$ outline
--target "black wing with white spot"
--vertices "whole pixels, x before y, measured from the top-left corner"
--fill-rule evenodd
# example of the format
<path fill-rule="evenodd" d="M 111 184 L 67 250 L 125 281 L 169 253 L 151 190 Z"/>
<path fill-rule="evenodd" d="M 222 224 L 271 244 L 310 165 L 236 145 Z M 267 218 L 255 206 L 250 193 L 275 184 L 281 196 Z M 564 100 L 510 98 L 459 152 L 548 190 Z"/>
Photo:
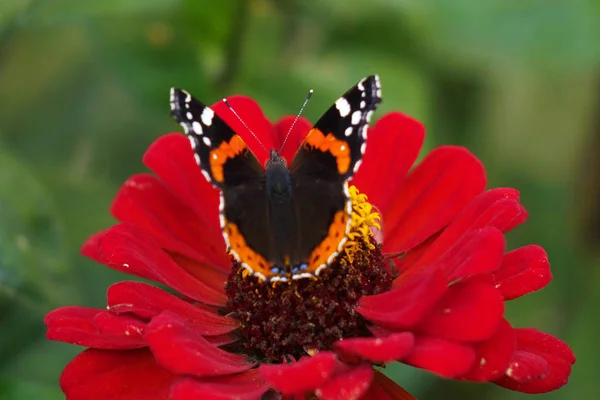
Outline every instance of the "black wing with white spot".
<path fill-rule="evenodd" d="M 313 127 L 313 131 L 319 131 L 325 136 L 332 136 L 337 140 L 348 145 L 349 149 L 349 167 L 339 176 L 335 174 L 341 172 L 332 167 L 335 163 L 331 155 L 311 146 L 307 146 L 308 137 L 303 146 L 299 149 L 291 163 L 290 169 L 293 175 L 307 175 L 342 179 L 347 181 L 357 171 L 366 147 L 368 126 L 373 112 L 381 102 L 381 91 L 379 77 L 375 75 L 364 78 L 337 100 L 325 113 Z"/>
<path fill-rule="evenodd" d="M 254 155 L 248 148 L 239 135 L 219 117 L 214 112 L 211 108 L 201 103 L 184 90 L 172 88 L 170 98 L 171 116 L 182 126 L 195 152 L 195 158 L 205 177 L 215 186 L 221 188 L 242 185 L 249 180 L 260 178 L 264 175 L 264 170 Z"/>

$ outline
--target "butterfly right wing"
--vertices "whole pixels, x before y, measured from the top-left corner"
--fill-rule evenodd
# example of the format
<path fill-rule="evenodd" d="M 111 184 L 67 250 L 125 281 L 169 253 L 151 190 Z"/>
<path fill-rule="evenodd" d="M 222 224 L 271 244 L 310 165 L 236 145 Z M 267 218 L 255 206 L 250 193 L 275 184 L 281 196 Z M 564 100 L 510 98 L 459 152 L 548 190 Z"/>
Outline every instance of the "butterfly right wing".
<path fill-rule="evenodd" d="M 263 254 L 268 254 L 269 245 L 268 238 L 265 171 L 261 164 L 239 135 L 207 106 L 194 98 L 186 91 L 178 89 L 171 89 L 171 115 L 183 128 L 194 150 L 194 156 L 204 175 L 214 186 L 221 190 L 220 205 L 220 223 L 228 250 L 246 269 L 264 278 L 272 266 L 264 259 Z"/>

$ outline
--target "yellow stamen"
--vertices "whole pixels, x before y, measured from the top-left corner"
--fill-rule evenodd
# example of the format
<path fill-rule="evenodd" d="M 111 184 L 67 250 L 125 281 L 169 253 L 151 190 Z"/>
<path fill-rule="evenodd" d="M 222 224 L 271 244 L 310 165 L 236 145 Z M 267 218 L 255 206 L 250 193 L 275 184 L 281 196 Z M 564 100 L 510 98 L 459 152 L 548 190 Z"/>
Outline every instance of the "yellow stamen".
<path fill-rule="evenodd" d="M 344 250 L 351 263 L 352 261 L 352 256 L 359 248 L 361 242 L 365 242 L 369 249 L 374 250 L 375 246 L 371 239 L 373 235 L 370 227 L 381 228 L 380 221 L 380 215 L 367 200 L 367 195 L 359 193 L 358 189 L 354 186 L 349 186 L 350 199 L 352 203 L 352 216 L 351 229 Z"/>

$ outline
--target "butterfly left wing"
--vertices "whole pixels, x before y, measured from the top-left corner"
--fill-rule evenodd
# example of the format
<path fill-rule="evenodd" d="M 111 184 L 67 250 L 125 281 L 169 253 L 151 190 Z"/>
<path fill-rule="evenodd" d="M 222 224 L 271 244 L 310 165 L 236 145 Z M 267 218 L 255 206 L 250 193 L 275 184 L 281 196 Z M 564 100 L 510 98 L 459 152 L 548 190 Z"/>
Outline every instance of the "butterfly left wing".
<path fill-rule="evenodd" d="M 264 175 L 264 169 L 258 160 L 239 135 L 220 118 L 216 115 L 212 109 L 199 101 L 183 90 L 172 88 L 170 97 L 171 115 L 183 128 L 194 150 L 196 160 L 206 178 L 216 187 L 222 189 L 227 186 L 232 187 L 253 179 L 261 179 Z"/>
<path fill-rule="evenodd" d="M 210 109 L 185 91 L 178 89 L 171 89 L 171 113 L 174 118 L 183 128 L 192 146 L 196 160 L 206 178 L 221 191 L 220 223 L 228 250 L 242 265 L 253 272 L 263 276 L 269 271 L 270 265 L 261 255 L 268 253 L 269 245 L 267 234 L 267 214 L 265 176 L 265 171 L 261 164 L 239 135 Z"/>
<path fill-rule="evenodd" d="M 350 228 L 352 208 L 348 193 L 347 183 L 359 166 L 366 147 L 368 125 L 373 112 L 381 102 L 381 90 L 378 76 L 374 75 L 363 79 L 337 100 L 325 113 L 312 128 L 290 164 L 290 172 L 294 189 L 293 193 L 296 214 L 302 216 L 298 221 L 299 237 L 301 241 L 297 246 L 297 253 L 294 258 L 298 260 L 304 259 L 308 265 L 308 273 L 317 275 L 321 269 L 331 263 L 344 244 Z"/>

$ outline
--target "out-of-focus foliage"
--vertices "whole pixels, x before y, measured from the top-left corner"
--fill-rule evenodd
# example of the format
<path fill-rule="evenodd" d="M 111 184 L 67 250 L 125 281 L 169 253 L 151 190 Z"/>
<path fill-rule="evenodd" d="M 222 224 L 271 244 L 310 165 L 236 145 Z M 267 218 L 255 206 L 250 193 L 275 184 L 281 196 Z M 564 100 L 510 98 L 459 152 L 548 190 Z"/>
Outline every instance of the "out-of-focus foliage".
<path fill-rule="evenodd" d="M 597 308 L 600 303 L 598 248 L 600 241 L 600 89 L 600 5 L 598 1 L 497 0 L 483 1 L 384 0 L 354 1 L 233 0 L 213 1 L 183 0 L 1 0 L 0 5 L 0 399 L 61 399 L 57 381 L 62 368 L 79 350 L 73 346 L 45 341 L 42 320 L 46 312 L 61 305 L 78 304 L 103 307 L 106 286 L 122 277 L 79 256 L 79 247 L 88 235 L 113 223 L 108 211 L 113 196 L 126 177 L 142 170 L 141 155 L 157 136 L 179 129 L 168 115 L 168 89 L 172 86 L 184 87 L 208 103 L 237 92 L 255 97 L 271 119 L 296 112 L 308 88 L 316 90 L 305 114 L 314 120 L 337 96 L 363 76 L 378 72 L 382 80 L 385 100 L 378 115 L 397 109 L 421 119 L 428 126 L 427 148 L 444 143 L 465 144 L 485 162 L 491 186 L 519 187 L 531 219 L 509 235 L 511 247 L 536 242 L 548 250 L 555 279 L 544 291 L 510 303 L 508 312 L 515 326 L 536 326 L 570 342 L 578 358 L 569 386 L 540 399 L 600 398 L 598 371 L 600 324 Z M 456 398 L 517 399 L 527 396 L 488 385 L 449 382 L 408 367 L 388 367 L 385 372 L 421 399 Z"/>

